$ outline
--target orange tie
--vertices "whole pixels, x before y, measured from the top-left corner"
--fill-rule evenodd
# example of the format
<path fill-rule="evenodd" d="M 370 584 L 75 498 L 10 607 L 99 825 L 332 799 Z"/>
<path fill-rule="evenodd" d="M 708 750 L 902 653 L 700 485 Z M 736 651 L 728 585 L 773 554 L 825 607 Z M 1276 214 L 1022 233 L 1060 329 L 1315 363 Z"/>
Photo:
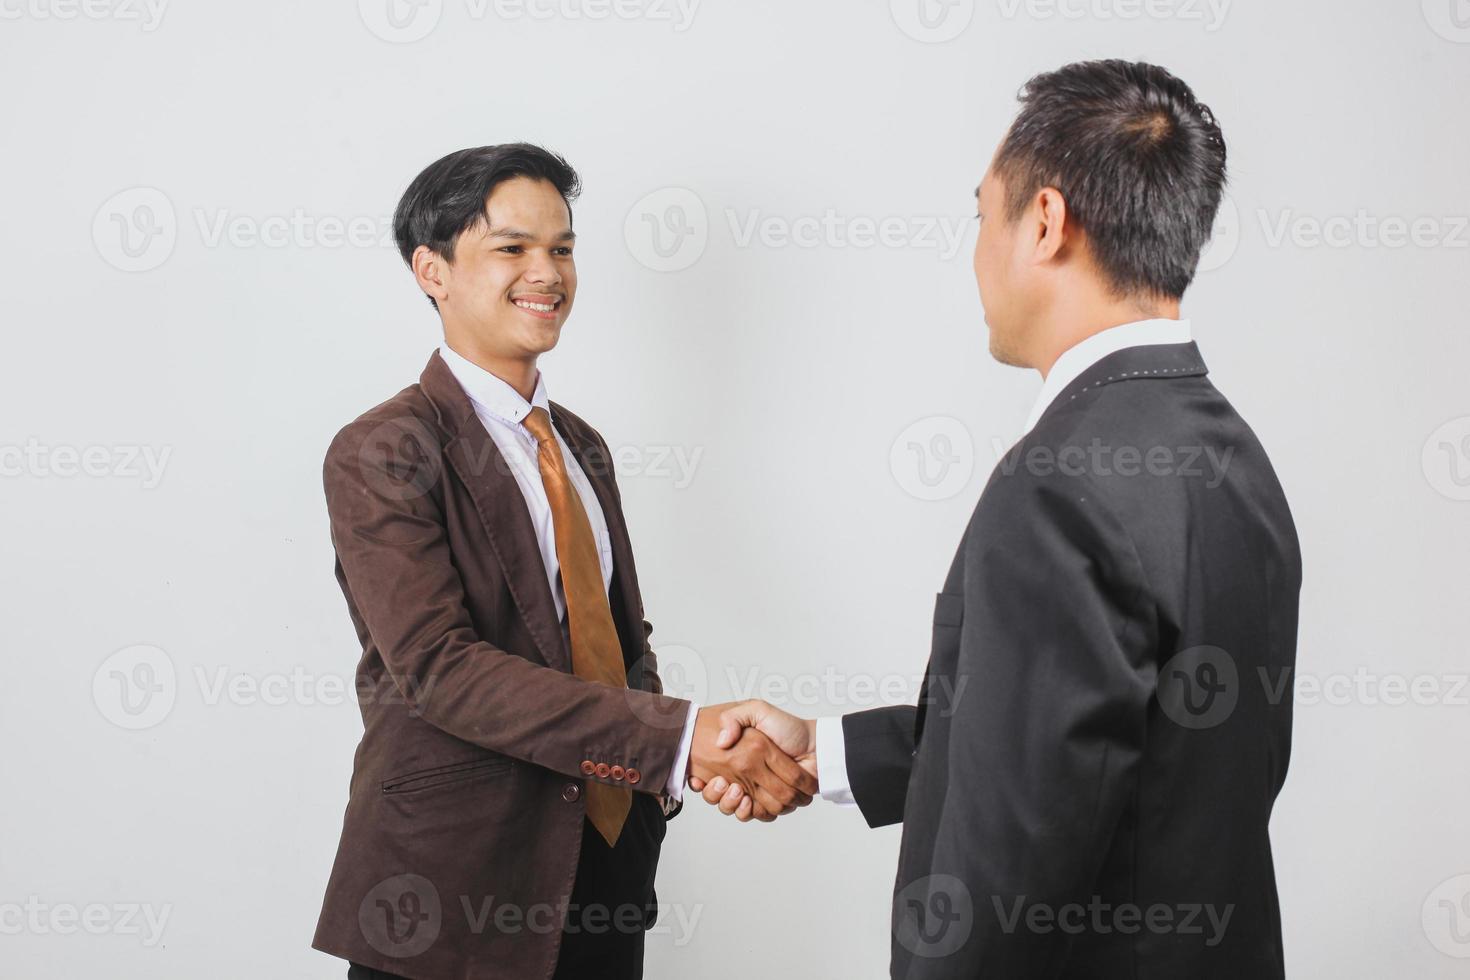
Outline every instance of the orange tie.
<path fill-rule="evenodd" d="M 538 442 L 538 465 L 552 514 L 557 555 L 570 633 L 573 673 L 583 679 L 621 689 L 628 687 L 621 648 L 613 620 L 591 525 L 578 493 L 568 477 L 562 453 L 546 409 L 534 407 L 523 422 Z M 611 847 L 616 843 L 631 807 L 631 789 L 588 781 L 585 794 L 587 817 Z"/>

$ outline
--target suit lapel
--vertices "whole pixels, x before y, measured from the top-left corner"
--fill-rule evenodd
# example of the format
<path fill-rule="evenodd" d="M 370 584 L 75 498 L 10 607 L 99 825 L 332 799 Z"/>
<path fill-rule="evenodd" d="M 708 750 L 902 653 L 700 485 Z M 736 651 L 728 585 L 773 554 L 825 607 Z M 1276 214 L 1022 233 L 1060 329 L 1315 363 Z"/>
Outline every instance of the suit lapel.
<path fill-rule="evenodd" d="M 420 378 L 422 390 L 434 405 L 446 438 L 443 454 L 471 496 L 492 550 L 503 571 L 508 589 L 546 664 L 570 672 L 570 658 L 559 622 L 531 518 L 522 493 L 509 466 L 474 411 L 471 403 L 436 349 Z"/>

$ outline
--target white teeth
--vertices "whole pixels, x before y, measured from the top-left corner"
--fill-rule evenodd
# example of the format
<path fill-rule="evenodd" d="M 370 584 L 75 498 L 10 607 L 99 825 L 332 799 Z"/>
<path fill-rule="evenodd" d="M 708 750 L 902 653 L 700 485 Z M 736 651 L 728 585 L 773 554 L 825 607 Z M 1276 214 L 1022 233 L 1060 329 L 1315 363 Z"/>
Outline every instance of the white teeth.
<path fill-rule="evenodd" d="M 538 304 L 525 301 L 515 300 L 515 305 L 525 309 L 541 312 L 552 312 L 556 308 L 555 304 Z"/>

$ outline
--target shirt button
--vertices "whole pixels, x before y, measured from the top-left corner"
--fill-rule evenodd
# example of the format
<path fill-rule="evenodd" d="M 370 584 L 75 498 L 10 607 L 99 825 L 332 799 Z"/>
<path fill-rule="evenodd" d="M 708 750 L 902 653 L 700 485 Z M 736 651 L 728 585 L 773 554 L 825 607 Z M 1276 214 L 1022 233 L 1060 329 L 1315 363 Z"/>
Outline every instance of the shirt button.
<path fill-rule="evenodd" d="M 580 787 L 574 783 L 570 783 L 565 786 L 562 792 L 562 797 L 565 802 L 574 802 L 578 800 L 580 796 Z"/>

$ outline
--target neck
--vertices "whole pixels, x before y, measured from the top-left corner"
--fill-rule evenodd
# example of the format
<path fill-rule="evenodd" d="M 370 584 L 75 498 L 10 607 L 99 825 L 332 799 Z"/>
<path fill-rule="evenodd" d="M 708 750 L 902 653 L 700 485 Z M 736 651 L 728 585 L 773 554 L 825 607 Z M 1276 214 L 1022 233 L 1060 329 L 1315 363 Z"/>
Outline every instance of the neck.
<path fill-rule="evenodd" d="M 459 331 L 453 331 L 446 327 L 445 342 L 448 347 L 465 358 L 508 384 L 529 403 L 532 399 L 538 377 L 537 359 L 534 355 L 529 357 L 509 357 L 497 354 L 474 342 L 472 338 Z"/>
<path fill-rule="evenodd" d="M 1061 303 L 1044 318 L 1036 335 L 1043 341 L 1032 363 L 1045 379 L 1061 355 L 1088 338 L 1116 326 L 1147 319 L 1180 319 L 1179 300 L 1158 298 L 1117 300 L 1099 297 L 1092 302 L 1072 304 Z"/>

